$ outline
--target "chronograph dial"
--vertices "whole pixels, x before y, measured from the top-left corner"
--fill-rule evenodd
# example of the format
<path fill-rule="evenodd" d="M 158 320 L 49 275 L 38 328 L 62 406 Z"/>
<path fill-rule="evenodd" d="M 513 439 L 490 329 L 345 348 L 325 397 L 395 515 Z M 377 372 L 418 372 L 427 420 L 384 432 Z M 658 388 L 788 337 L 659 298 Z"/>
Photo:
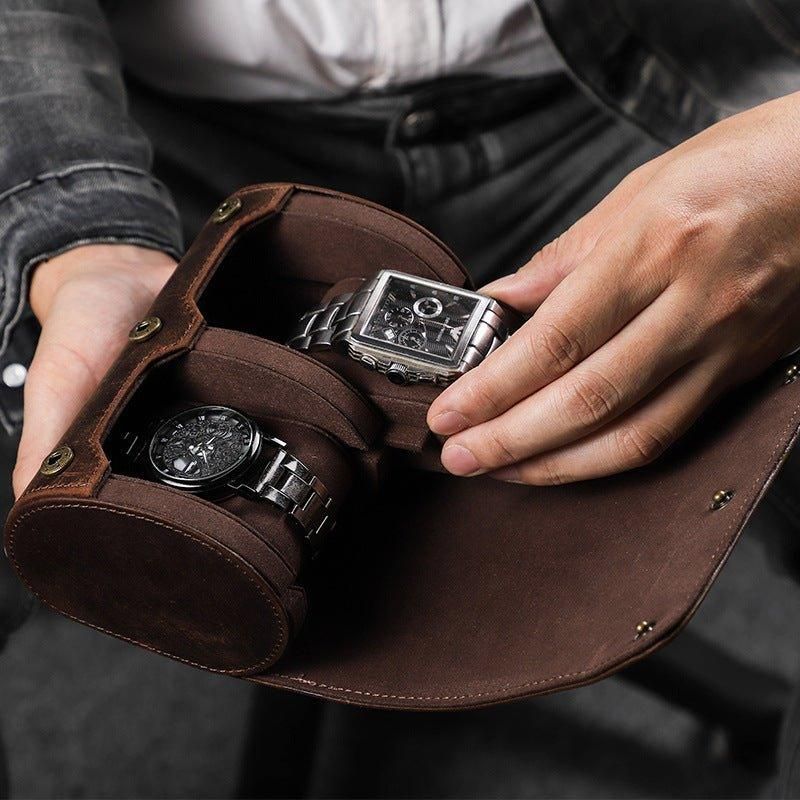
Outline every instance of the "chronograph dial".
<path fill-rule="evenodd" d="M 454 358 L 467 323 L 473 315 L 481 299 L 477 294 L 459 292 L 446 285 L 440 285 L 436 288 L 398 277 L 392 277 L 385 284 L 379 298 L 376 312 L 371 315 L 359 333 L 364 339 L 380 342 L 393 342 L 398 346 L 421 355 L 425 355 L 448 361 Z"/>
<path fill-rule="evenodd" d="M 302 315 L 286 344 L 300 350 L 340 349 L 366 367 L 383 373 L 395 383 L 413 383 L 426 382 L 446 385 L 481 362 L 510 335 L 508 322 L 511 313 L 492 298 L 461 288 L 392 270 L 382 270 L 359 290 L 334 296 L 322 305 Z"/>

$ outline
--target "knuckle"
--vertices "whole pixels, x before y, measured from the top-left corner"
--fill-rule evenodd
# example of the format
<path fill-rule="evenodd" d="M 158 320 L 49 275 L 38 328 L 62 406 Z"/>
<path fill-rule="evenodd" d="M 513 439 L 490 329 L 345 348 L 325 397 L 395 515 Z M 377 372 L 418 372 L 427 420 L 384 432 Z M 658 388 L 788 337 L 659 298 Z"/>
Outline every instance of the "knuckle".
<path fill-rule="evenodd" d="M 721 252 L 725 249 L 727 241 L 730 237 L 730 227 L 717 209 L 703 206 L 702 202 L 685 201 L 672 204 L 665 209 L 661 222 L 668 256 L 677 259 L 676 263 L 686 263 L 686 254 L 695 253 L 700 249 L 704 252 Z"/>
<path fill-rule="evenodd" d="M 570 232 L 564 232 L 546 244 L 539 250 L 534 255 L 531 259 L 523 268 L 523 270 L 534 270 L 549 265 L 559 273 L 563 273 L 570 258 L 570 249 L 572 237 L 567 234 Z"/>
<path fill-rule="evenodd" d="M 706 316 L 706 325 L 712 330 L 724 324 L 729 321 L 737 319 L 745 310 L 749 304 L 746 291 L 729 283 L 722 290 L 718 291 Z"/>
<path fill-rule="evenodd" d="M 485 377 L 481 371 L 475 371 L 467 383 L 458 409 L 469 418 L 475 416 L 486 418 L 495 418 L 502 410 L 491 381 Z"/>
<path fill-rule="evenodd" d="M 625 466 L 640 466 L 650 463 L 662 455 L 674 441 L 674 434 L 665 426 L 652 423 L 646 425 L 631 425 L 623 427 L 616 435 L 616 443 L 617 449 Z"/>
<path fill-rule="evenodd" d="M 537 460 L 535 466 L 532 465 L 527 476 L 527 481 L 535 485 L 548 486 L 553 486 L 562 485 L 568 483 L 571 479 L 563 470 L 555 459 L 551 458 L 542 458 Z"/>
<path fill-rule="evenodd" d="M 519 460 L 509 432 L 502 427 L 493 425 L 487 429 L 475 454 L 484 467 L 488 467 L 512 464 Z"/>
<path fill-rule="evenodd" d="M 562 407 L 570 418 L 576 420 L 584 426 L 593 426 L 613 416 L 621 406 L 622 400 L 620 392 L 612 381 L 599 373 L 594 372 L 576 377 L 569 385 L 562 400 Z"/>
<path fill-rule="evenodd" d="M 573 332 L 569 332 L 564 325 L 550 321 L 534 327 L 529 334 L 527 342 L 531 357 L 535 362 L 540 364 L 545 374 L 564 374 L 585 358 L 585 347 L 579 335 Z"/>
<path fill-rule="evenodd" d="M 771 276 L 766 272 L 755 271 L 751 274 L 739 276 L 726 281 L 725 285 L 717 290 L 706 318 L 709 326 L 713 329 L 732 321 L 747 319 L 751 316 L 762 316 L 769 303 L 766 299 Z"/>

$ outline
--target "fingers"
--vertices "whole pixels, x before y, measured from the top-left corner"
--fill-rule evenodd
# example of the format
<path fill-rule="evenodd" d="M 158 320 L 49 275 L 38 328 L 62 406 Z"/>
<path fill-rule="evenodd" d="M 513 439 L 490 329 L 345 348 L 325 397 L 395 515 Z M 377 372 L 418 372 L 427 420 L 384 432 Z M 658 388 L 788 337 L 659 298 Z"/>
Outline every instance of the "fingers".
<path fill-rule="evenodd" d="M 607 343 L 568 373 L 530 395 L 502 414 L 451 437 L 442 450 L 442 463 L 451 472 L 458 475 L 478 474 L 520 461 L 576 440 L 609 423 L 635 405 L 695 356 L 694 338 L 684 330 L 679 310 L 683 304 L 681 293 L 674 289 L 666 292 Z"/>
<path fill-rule="evenodd" d="M 77 283 L 64 288 L 55 299 L 43 326 L 40 338 L 27 378 L 24 393 L 24 422 L 13 479 L 14 492 L 19 495 L 31 480 L 44 458 L 59 441 L 126 342 L 128 330 L 151 300 L 151 291 L 117 284 L 110 277 L 97 287 L 93 282 Z"/>
<path fill-rule="evenodd" d="M 602 477 L 640 467 L 655 460 L 679 438 L 724 388 L 716 378 L 720 373 L 707 359 L 694 363 L 668 381 L 657 393 L 623 417 L 581 440 L 491 473 L 494 478 L 533 485 L 553 485 Z"/>
<path fill-rule="evenodd" d="M 585 259 L 611 224 L 618 220 L 635 196 L 648 182 L 660 166 L 662 156 L 643 165 L 631 173 L 595 207 L 577 221 L 566 231 L 539 251 L 516 272 L 484 286 L 480 291 L 526 314 L 533 313 L 556 286 L 581 262 Z"/>
<path fill-rule="evenodd" d="M 636 241 L 609 237 L 601 242 L 591 255 L 556 288 L 533 316 L 484 362 L 461 377 L 434 401 L 428 413 L 428 425 L 435 434 L 450 435 L 498 416 L 529 395 L 568 372 L 606 342 L 662 293 L 668 280 L 665 272 L 641 267 L 642 249 Z"/>
<path fill-rule="evenodd" d="M 86 363 L 67 346 L 46 344 L 39 347 L 28 374 L 25 389 L 25 418 L 13 479 L 15 494 L 20 494 L 30 481 L 45 457 L 59 440 L 85 400 L 95 388 L 97 381 Z"/>
<path fill-rule="evenodd" d="M 527 263 L 514 273 L 505 276 L 481 288 L 480 292 L 496 299 L 525 314 L 532 314 L 559 283 L 588 255 L 596 242 L 597 235 L 587 233 L 583 234 L 576 232 L 573 226 L 536 253 Z"/>
<path fill-rule="evenodd" d="M 118 326 L 109 325 L 87 329 L 82 326 L 82 315 L 56 309 L 47 320 L 26 380 L 24 399 L 25 416 L 13 481 L 15 493 L 19 494 L 28 484 L 45 457 L 61 438 L 69 425 L 93 391 L 125 341 L 127 319 L 121 320 Z"/>

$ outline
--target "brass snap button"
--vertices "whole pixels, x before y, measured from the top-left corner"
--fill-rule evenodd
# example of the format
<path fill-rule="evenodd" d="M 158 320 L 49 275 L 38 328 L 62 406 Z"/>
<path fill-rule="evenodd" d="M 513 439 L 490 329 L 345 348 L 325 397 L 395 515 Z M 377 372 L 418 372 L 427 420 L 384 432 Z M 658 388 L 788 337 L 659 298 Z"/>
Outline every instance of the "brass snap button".
<path fill-rule="evenodd" d="M 735 493 L 734 490 L 727 489 L 725 490 L 719 490 L 713 494 L 711 508 L 715 511 L 721 509 L 727 505 L 733 497 Z"/>
<path fill-rule="evenodd" d="M 654 629 L 655 625 L 654 621 L 644 620 L 637 624 L 635 631 L 635 638 L 639 639 L 648 634 Z"/>
<path fill-rule="evenodd" d="M 63 471 L 74 459 L 74 452 L 70 446 L 62 445 L 54 450 L 44 459 L 40 468 L 40 474 L 47 476 L 55 475 Z"/>
<path fill-rule="evenodd" d="M 131 330 L 128 337 L 132 341 L 142 341 L 148 339 L 162 328 L 162 322 L 160 318 L 156 316 L 151 316 L 145 318 L 136 324 Z"/>
<path fill-rule="evenodd" d="M 212 214 L 212 220 L 216 223 L 221 223 L 226 221 L 238 212 L 242 207 L 242 202 L 240 198 L 236 197 L 232 197 L 221 203 Z"/>
<path fill-rule="evenodd" d="M 797 364 L 791 364 L 786 370 L 784 374 L 784 386 L 795 382 L 800 376 L 800 366 Z"/>

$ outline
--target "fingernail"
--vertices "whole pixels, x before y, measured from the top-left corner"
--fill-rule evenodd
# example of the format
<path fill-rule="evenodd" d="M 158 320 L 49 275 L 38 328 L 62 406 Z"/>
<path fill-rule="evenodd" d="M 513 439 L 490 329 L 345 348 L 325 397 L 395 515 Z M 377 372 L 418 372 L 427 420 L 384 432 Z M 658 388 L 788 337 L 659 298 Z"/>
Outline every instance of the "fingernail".
<path fill-rule="evenodd" d="M 462 476 L 470 476 L 480 472 L 480 466 L 477 460 L 471 451 L 467 448 L 458 444 L 445 444 L 441 456 L 441 460 L 444 467 L 450 472 L 455 475 Z"/>
<path fill-rule="evenodd" d="M 482 293 L 491 293 L 492 291 L 501 290 L 513 285 L 516 281 L 517 277 L 517 272 L 509 275 L 502 277 L 483 286 L 479 291 Z"/>
<path fill-rule="evenodd" d="M 522 483 L 522 479 L 518 469 L 516 466 L 509 466 L 494 471 L 488 476 L 505 482 L 518 483 Z"/>
<path fill-rule="evenodd" d="M 433 433 L 441 435 L 451 435 L 461 431 L 469 427 L 469 423 L 465 416 L 459 412 L 447 410 L 440 413 L 433 417 L 430 423 L 430 428 Z"/>

